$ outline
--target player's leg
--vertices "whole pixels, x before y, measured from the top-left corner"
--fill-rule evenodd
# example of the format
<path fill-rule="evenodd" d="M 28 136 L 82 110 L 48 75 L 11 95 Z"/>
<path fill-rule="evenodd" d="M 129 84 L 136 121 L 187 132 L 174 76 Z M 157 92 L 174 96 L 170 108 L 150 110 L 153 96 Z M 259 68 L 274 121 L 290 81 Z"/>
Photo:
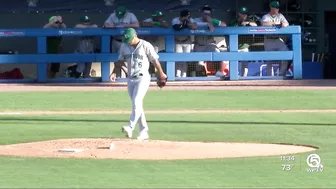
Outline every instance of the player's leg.
<path fill-rule="evenodd" d="M 241 72 L 242 72 L 241 76 L 246 77 L 247 77 L 248 73 L 248 62 L 242 61 L 241 64 Z M 238 50 L 238 52 L 249 52 L 249 49 L 247 48 L 242 49 Z"/>
<path fill-rule="evenodd" d="M 288 69 L 288 61 L 281 61 L 280 64 L 279 75 L 282 76 L 286 76 L 286 73 Z M 285 43 L 281 40 L 278 40 L 277 43 L 278 51 L 289 51 L 289 49 Z"/>
<path fill-rule="evenodd" d="M 273 41 L 275 40 L 271 39 L 265 39 L 264 44 L 264 50 L 267 51 L 273 51 L 275 48 L 274 43 Z M 272 74 L 272 66 L 273 68 L 272 63 L 274 62 L 270 61 L 267 61 L 266 64 L 266 72 L 267 76 L 271 76 Z"/>
<path fill-rule="evenodd" d="M 59 72 L 60 68 L 60 63 L 52 63 L 50 69 L 50 78 L 55 78 L 57 73 Z"/>
<path fill-rule="evenodd" d="M 188 65 L 186 62 L 182 64 L 182 77 L 187 77 Z M 183 52 L 186 53 L 190 53 L 191 51 L 191 44 L 184 44 L 183 47 Z"/>
<path fill-rule="evenodd" d="M 128 94 L 131 100 L 132 104 L 132 112 L 131 117 L 132 119 L 133 109 L 134 111 L 133 104 L 133 95 L 136 84 L 134 81 L 130 80 L 128 80 L 127 85 Z M 125 133 L 126 137 L 131 138 L 133 133 L 134 126 L 132 127 L 131 128 L 130 124 L 126 126 L 123 126 L 122 128 L 122 132 Z"/>
<path fill-rule="evenodd" d="M 182 63 L 177 63 L 175 64 L 176 70 L 175 68 L 176 72 L 176 77 L 181 77 L 182 73 Z M 178 53 L 183 53 L 183 44 L 176 44 L 175 47 L 175 52 Z"/>
<path fill-rule="evenodd" d="M 133 87 L 133 91 L 129 90 L 130 95 L 132 95 L 132 113 L 130 117 L 129 126 L 133 131 L 140 118 L 140 120 L 142 129 L 148 130 L 148 126 L 146 121 L 145 119 L 143 107 L 143 100 L 146 94 L 150 84 L 150 76 L 144 76 L 144 77 L 138 80 L 132 81 L 134 86 Z"/>
<path fill-rule="evenodd" d="M 221 61 L 220 63 L 220 67 L 219 71 L 216 72 L 216 76 L 218 77 L 229 76 L 229 61 Z M 219 48 L 218 48 L 216 44 L 211 44 L 207 45 L 206 53 L 207 52 L 221 52 Z"/>

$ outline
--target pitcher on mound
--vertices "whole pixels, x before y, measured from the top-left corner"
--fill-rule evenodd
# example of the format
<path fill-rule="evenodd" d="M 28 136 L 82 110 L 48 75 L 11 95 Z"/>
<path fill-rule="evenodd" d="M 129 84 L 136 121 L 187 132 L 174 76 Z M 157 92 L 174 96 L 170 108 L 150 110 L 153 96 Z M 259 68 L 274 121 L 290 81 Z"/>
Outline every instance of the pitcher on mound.
<path fill-rule="evenodd" d="M 158 83 L 165 83 L 167 78 L 166 74 L 163 71 L 159 61 L 158 62 L 159 56 L 156 52 L 152 44 L 142 39 L 138 38 L 136 31 L 132 28 L 129 28 L 123 32 L 123 43 L 119 51 L 119 55 L 118 62 L 114 65 L 123 65 L 118 63 L 126 62 L 128 70 L 128 83 L 127 81 L 128 89 L 128 93 L 131 99 L 132 103 L 132 112 L 130 118 L 129 124 L 122 127 L 122 132 L 125 133 L 126 137 L 131 138 L 134 130 L 137 123 L 139 123 L 139 134 L 137 138 L 139 140 L 145 140 L 149 139 L 148 130 L 149 130 L 145 115 L 143 108 L 143 100 L 145 96 L 150 85 L 151 77 L 149 71 L 150 62 L 152 63 L 157 70 Z M 116 80 L 115 73 L 117 68 L 115 67 L 110 77 L 111 82 Z"/>

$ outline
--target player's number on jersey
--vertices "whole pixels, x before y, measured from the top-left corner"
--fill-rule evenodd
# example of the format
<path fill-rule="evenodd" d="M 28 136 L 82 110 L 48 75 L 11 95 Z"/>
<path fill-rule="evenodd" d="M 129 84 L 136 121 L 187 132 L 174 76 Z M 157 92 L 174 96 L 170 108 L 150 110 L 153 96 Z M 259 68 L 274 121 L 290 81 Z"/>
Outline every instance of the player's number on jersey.
<path fill-rule="evenodd" d="M 140 62 L 133 64 L 133 68 L 132 66 L 133 69 L 138 68 L 142 68 L 142 62 Z"/>

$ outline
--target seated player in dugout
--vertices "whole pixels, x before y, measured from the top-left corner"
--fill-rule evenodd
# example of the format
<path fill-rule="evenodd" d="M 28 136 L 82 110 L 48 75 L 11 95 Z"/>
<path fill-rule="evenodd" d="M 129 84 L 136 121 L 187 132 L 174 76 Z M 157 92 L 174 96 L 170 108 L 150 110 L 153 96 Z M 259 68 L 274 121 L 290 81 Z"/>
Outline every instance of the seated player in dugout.
<path fill-rule="evenodd" d="M 248 16 L 248 9 L 245 7 L 241 7 L 238 12 L 236 18 L 230 21 L 229 26 L 232 27 L 253 27 L 257 26 L 256 22 L 255 22 L 251 19 Z M 247 41 L 249 37 L 253 37 L 250 35 L 242 35 L 238 36 L 238 52 L 249 52 L 249 46 L 250 46 Z M 248 62 L 240 62 L 241 64 L 241 69 L 240 76 L 245 77 L 247 76 L 248 72 Z"/>
<path fill-rule="evenodd" d="M 107 19 L 104 24 L 104 28 L 136 28 L 140 27 L 140 25 L 137 18 L 132 12 L 128 11 L 126 7 L 124 6 L 119 6 L 115 11 L 114 13 L 110 14 L 110 15 Z M 116 53 L 120 51 L 119 50 L 122 44 L 122 36 L 113 36 L 115 37 L 111 37 L 111 49 L 112 53 Z M 113 65 L 119 68 L 116 71 L 116 77 L 119 78 L 121 77 L 121 71 L 123 71 L 127 76 L 127 66 L 125 63 L 121 63 L 121 65 L 115 65 L 117 64 Z"/>
<path fill-rule="evenodd" d="M 143 20 L 140 24 L 141 27 L 153 27 L 168 28 L 169 26 L 168 22 L 165 20 L 163 12 L 159 11 L 156 11 L 151 17 Z M 154 47 L 156 53 L 160 52 L 159 51 L 159 45 L 160 41 L 164 41 L 164 37 L 160 36 L 143 36 L 143 39 L 151 43 Z M 154 75 L 156 71 L 157 71 L 153 65 L 154 64 L 150 64 L 150 73 Z M 159 39 L 162 38 L 162 40 Z"/>
<path fill-rule="evenodd" d="M 194 19 L 195 23 L 196 23 L 197 27 L 207 27 L 210 31 L 214 31 L 216 26 L 217 27 L 225 27 L 227 26 L 225 22 L 211 17 L 212 9 L 212 8 L 207 5 L 206 5 L 201 9 L 202 11 L 202 16 Z M 194 52 L 220 52 L 220 51 L 214 38 L 214 36 L 208 35 L 197 35 L 199 36 L 195 36 L 194 43 Z M 223 76 L 229 76 L 229 63 L 226 61 L 221 61 L 220 64 L 220 68 L 219 73 Z M 204 61 L 200 61 L 199 64 L 200 65 L 204 66 Z"/>
<path fill-rule="evenodd" d="M 265 14 L 261 19 L 262 26 L 264 26 L 287 27 L 289 24 L 285 17 L 280 13 L 279 12 L 280 5 L 278 1 L 271 1 L 269 5 L 270 9 L 269 13 Z M 284 36 L 270 35 L 265 35 L 264 40 L 264 47 L 265 51 L 289 51 L 289 49 L 286 44 L 285 41 Z M 287 61 L 281 61 L 280 66 L 280 71 L 279 75 L 281 76 L 285 76 L 286 75 L 287 67 Z M 270 76 L 272 72 L 272 63 L 270 62 L 268 63 L 267 64 L 267 75 Z"/>

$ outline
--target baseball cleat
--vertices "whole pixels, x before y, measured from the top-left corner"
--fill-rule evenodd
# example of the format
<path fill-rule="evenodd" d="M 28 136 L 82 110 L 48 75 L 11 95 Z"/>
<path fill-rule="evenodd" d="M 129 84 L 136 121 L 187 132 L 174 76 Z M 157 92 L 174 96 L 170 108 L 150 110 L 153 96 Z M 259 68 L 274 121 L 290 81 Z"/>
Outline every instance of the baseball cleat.
<path fill-rule="evenodd" d="M 225 73 L 220 71 L 217 71 L 215 75 L 217 77 L 224 77 L 225 75 Z"/>
<path fill-rule="evenodd" d="M 148 132 L 146 131 L 142 131 L 139 133 L 139 137 L 138 135 L 137 140 L 148 140 L 149 138 Z"/>
<path fill-rule="evenodd" d="M 123 134 L 124 133 L 126 137 L 131 138 L 132 138 L 132 133 L 133 131 L 131 127 L 129 126 L 123 126 L 122 129 Z"/>

